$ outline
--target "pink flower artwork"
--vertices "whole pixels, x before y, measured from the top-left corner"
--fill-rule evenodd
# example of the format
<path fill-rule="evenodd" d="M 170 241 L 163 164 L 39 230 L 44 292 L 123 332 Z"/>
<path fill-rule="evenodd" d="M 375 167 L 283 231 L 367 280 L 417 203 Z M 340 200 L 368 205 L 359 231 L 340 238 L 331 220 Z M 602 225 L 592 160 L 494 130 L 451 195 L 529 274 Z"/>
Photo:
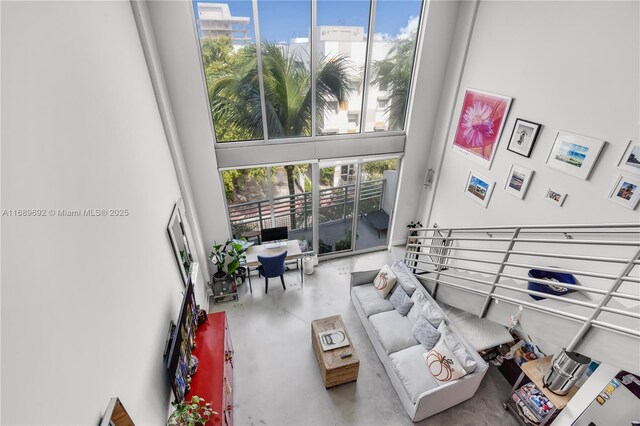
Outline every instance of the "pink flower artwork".
<path fill-rule="evenodd" d="M 478 157 L 482 160 L 490 163 L 494 153 L 512 98 L 466 89 L 461 113 L 454 140 L 454 147 Z"/>

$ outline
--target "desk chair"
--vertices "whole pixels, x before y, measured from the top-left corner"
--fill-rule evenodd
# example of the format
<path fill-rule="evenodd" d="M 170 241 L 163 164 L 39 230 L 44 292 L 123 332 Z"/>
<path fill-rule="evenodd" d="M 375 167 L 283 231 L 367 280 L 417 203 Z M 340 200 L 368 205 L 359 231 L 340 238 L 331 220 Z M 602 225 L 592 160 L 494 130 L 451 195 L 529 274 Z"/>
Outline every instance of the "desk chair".
<path fill-rule="evenodd" d="M 284 291 L 286 288 L 283 276 L 285 269 L 285 259 L 287 255 L 287 251 L 284 252 L 274 256 L 266 257 L 258 255 L 257 257 L 260 264 L 258 269 L 260 275 L 265 277 L 265 293 L 268 294 L 268 278 L 280 277 Z"/>

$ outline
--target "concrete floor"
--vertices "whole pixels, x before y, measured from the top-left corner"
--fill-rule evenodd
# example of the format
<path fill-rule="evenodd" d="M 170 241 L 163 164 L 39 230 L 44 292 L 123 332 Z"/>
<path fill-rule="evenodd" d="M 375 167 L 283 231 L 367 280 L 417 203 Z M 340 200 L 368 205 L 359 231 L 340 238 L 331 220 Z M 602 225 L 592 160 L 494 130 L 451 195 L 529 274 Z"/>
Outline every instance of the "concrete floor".
<path fill-rule="evenodd" d="M 240 425 L 406 425 L 413 424 L 403 408 L 381 364 L 351 303 L 349 295 L 350 271 L 376 269 L 394 260 L 390 252 L 382 251 L 321 262 L 301 287 L 299 270 L 286 272 L 287 291 L 283 291 L 278 279 L 271 283 L 268 296 L 264 291 L 264 280 L 254 277 L 252 295 L 247 284 L 240 286 L 240 301 L 211 306 L 211 312 L 226 310 L 235 351 L 233 387 L 234 399 L 234 423 Z M 360 369 L 358 381 L 325 390 L 310 339 L 310 324 L 313 319 L 341 314 L 360 358 Z M 466 402 L 419 423 L 426 425 L 517 425 L 516 421 L 502 408 L 501 402 L 508 394 L 510 386 L 495 368 L 491 367 L 476 395 Z"/>

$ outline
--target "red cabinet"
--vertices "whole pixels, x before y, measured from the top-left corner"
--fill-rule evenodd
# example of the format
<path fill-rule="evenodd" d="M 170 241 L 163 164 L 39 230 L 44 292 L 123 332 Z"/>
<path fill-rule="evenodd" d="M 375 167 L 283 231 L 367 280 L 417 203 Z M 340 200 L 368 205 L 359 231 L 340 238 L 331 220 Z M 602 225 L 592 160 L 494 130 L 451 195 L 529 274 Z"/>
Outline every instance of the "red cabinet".
<path fill-rule="evenodd" d="M 233 421 L 233 348 L 225 313 L 221 312 L 208 315 L 207 321 L 199 326 L 196 335 L 196 347 L 192 353 L 199 359 L 199 367 L 191 382 L 191 389 L 186 399 L 190 399 L 194 394 L 211 403 L 213 408 L 218 414 L 211 417 L 207 425 L 231 426 Z"/>

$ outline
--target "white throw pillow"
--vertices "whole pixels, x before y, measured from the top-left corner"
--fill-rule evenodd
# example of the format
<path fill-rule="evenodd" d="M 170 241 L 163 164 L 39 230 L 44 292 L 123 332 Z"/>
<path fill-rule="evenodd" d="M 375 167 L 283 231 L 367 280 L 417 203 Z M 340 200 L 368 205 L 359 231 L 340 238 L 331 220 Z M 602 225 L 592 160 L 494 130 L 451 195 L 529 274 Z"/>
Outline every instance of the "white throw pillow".
<path fill-rule="evenodd" d="M 446 344 L 444 338 L 441 338 L 432 350 L 423 354 L 427 367 L 433 376 L 440 385 L 459 379 L 467 374 L 454 354 Z"/>
<path fill-rule="evenodd" d="M 407 318 L 412 322 L 410 323 L 415 324 L 423 313 L 425 306 L 428 301 L 422 292 L 418 290 L 416 290 L 411 297 L 414 303 L 411 309 L 407 315 Z"/>
<path fill-rule="evenodd" d="M 386 298 L 386 297 L 393 288 L 395 286 L 397 278 L 389 266 L 390 265 L 385 265 L 379 272 L 375 278 L 373 283 L 378 292 L 382 298 Z"/>
<path fill-rule="evenodd" d="M 443 339 L 447 345 L 455 355 L 467 373 L 473 372 L 477 366 L 477 363 L 466 348 L 454 334 L 444 321 L 443 321 L 437 330 L 441 333 Z"/>
<path fill-rule="evenodd" d="M 415 303 L 407 315 L 412 324 L 415 324 L 419 317 L 422 315 L 437 329 L 444 319 L 443 314 L 434 307 L 424 294 L 420 290 L 416 289 L 411 298 Z"/>

